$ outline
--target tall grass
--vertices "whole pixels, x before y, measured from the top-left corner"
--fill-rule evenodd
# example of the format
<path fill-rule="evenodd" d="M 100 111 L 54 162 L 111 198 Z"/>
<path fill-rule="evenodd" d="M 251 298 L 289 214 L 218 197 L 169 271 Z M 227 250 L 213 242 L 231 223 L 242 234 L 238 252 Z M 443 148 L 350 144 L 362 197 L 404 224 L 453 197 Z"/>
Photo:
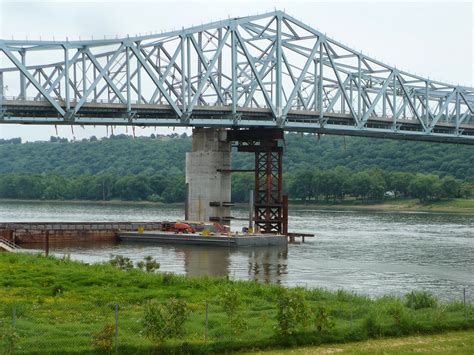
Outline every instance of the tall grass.
<path fill-rule="evenodd" d="M 285 288 L 281 286 L 229 280 L 225 278 L 211 277 L 192 278 L 168 273 L 148 273 L 136 269 L 121 271 L 109 264 L 88 265 L 60 258 L 15 254 L 0 254 L 0 354 L 14 346 L 16 352 L 62 353 L 77 351 L 86 353 L 101 352 L 97 347 L 110 348 L 111 335 L 116 338 L 110 327 L 115 327 L 115 305 L 119 304 L 119 350 L 123 352 L 222 352 L 247 349 L 342 342 L 387 336 L 398 336 L 416 333 L 428 333 L 459 329 L 474 328 L 474 312 L 472 306 L 468 307 L 468 321 L 464 320 L 464 305 L 458 302 L 442 303 L 426 293 L 413 293 L 404 298 L 389 296 L 373 299 L 343 291 L 332 292 L 322 289 Z M 145 315 L 151 304 L 159 308 L 163 316 L 174 313 L 169 310 L 170 301 L 185 302 L 188 315 L 176 336 L 163 336 L 159 341 L 147 335 L 146 330 L 153 318 Z M 12 330 L 12 308 L 16 311 L 16 327 Z M 208 303 L 207 333 L 205 328 L 206 303 Z"/>

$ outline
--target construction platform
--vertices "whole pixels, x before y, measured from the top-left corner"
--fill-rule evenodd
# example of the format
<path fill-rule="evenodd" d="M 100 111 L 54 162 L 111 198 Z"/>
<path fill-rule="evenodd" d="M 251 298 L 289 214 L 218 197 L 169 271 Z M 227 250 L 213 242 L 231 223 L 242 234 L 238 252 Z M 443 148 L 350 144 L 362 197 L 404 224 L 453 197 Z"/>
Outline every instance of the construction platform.
<path fill-rule="evenodd" d="M 246 247 L 269 246 L 274 246 L 287 245 L 288 241 L 287 237 L 283 235 L 249 235 L 245 234 L 239 235 L 231 234 L 230 236 L 224 235 L 216 235 L 206 236 L 199 234 L 178 233 L 158 231 L 147 231 L 142 233 L 136 232 L 120 232 L 118 236 L 119 241 L 132 242 L 158 243 L 173 244 L 181 244 L 210 246 L 235 247 Z"/>

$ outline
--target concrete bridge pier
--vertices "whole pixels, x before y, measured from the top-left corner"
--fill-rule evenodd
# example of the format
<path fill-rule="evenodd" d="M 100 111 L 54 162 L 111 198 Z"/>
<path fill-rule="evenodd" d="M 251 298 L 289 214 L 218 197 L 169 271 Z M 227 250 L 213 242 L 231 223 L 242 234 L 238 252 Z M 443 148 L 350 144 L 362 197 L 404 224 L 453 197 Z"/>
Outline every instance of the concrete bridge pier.
<path fill-rule="evenodd" d="M 200 128 L 193 128 L 192 152 L 186 153 L 186 177 L 187 191 L 185 219 L 191 221 L 215 221 L 224 224 L 230 224 L 231 178 L 230 174 L 231 164 L 231 142 L 227 142 L 227 132 L 225 129 L 213 128 Z"/>

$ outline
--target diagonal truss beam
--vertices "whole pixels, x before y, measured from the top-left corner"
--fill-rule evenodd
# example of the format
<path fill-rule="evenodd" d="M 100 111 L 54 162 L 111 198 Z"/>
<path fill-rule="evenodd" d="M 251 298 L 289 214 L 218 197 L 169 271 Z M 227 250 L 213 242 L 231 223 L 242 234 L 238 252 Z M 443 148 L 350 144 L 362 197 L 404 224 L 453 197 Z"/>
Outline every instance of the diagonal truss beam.
<path fill-rule="evenodd" d="M 123 51 L 125 47 L 122 43 L 120 46 L 108 61 L 105 67 L 100 67 L 102 68 L 99 72 L 99 74 L 90 86 L 86 92 L 75 106 L 74 109 L 74 113 L 77 113 L 86 101 L 89 96 L 93 91 L 102 78 L 104 78 L 110 68 L 117 58 Z"/>
<path fill-rule="evenodd" d="M 260 87 L 265 99 L 266 103 L 270 107 L 274 117 L 278 117 L 276 110 L 262 80 L 256 67 L 254 60 L 250 54 L 245 44 L 245 42 L 237 28 L 235 31 L 238 40 L 246 58 L 251 67 L 253 73 Z M 278 87 L 277 89 L 277 96 L 278 94 Z"/>
<path fill-rule="evenodd" d="M 7 47 L 1 46 L 0 48 L 5 54 L 12 62 L 21 72 L 45 98 L 56 110 L 60 114 L 58 115 L 64 116 L 65 112 L 63 108 L 59 105 L 57 101 L 52 98 L 42 86 L 31 74 L 28 70 L 25 65 L 23 65 Z"/>
<path fill-rule="evenodd" d="M 130 48 L 133 52 L 149 76 L 173 109 L 177 116 L 181 117 L 183 114 L 175 102 L 170 96 L 160 81 L 155 74 L 155 73 L 146 60 L 141 54 L 138 48 L 134 44 L 130 43 Z"/>
<path fill-rule="evenodd" d="M 388 78 L 385 81 L 381 88 L 379 88 L 377 95 L 368 109 L 365 113 L 360 120 L 357 127 L 361 128 L 366 124 L 370 116 L 374 110 L 378 102 L 382 96 L 386 94 L 386 91 L 388 86 L 393 79 L 395 75 L 395 71 L 392 71 Z"/>
<path fill-rule="evenodd" d="M 109 75 L 103 75 L 103 77 L 107 83 L 112 89 L 118 97 L 122 103 L 127 103 L 127 100 L 122 94 L 116 86 L 112 79 L 111 79 Z M 84 52 L 91 61 L 95 67 L 100 73 L 104 72 L 104 68 L 102 67 L 95 57 L 90 51 L 87 47 L 84 51 Z"/>
<path fill-rule="evenodd" d="M 288 113 L 291 107 L 294 98 L 299 90 L 309 68 L 314 59 L 318 49 L 321 42 L 321 41 L 320 37 L 318 39 L 307 59 L 307 60 L 293 89 L 288 99 L 282 115 L 284 119 L 285 120 L 286 120 L 286 116 Z"/>
<path fill-rule="evenodd" d="M 332 56 L 329 52 L 328 47 L 325 41 L 323 41 L 322 44 L 326 50 L 326 53 L 328 57 L 331 64 L 331 66 L 334 72 L 337 79 L 338 84 L 342 91 L 344 98 L 348 105 L 353 118 L 356 123 L 356 125 L 359 125 L 359 118 L 352 105 L 347 94 L 346 89 L 343 84 L 340 77 L 339 73 L 334 63 Z"/>

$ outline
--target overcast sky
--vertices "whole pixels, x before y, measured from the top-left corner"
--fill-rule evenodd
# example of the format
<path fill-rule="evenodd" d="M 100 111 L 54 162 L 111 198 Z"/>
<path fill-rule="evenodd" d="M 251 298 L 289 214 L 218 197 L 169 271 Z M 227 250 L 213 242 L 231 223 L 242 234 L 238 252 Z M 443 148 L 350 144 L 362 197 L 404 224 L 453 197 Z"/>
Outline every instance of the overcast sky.
<path fill-rule="evenodd" d="M 449 83 L 474 86 L 474 6 L 472 1 L 456 2 L 400 2 L 376 1 L 366 2 L 268 1 L 264 0 L 163 2 L 159 1 L 140 2 L 136 1 L 97 1 L 58 1 L 54 2 L 38 1 L 12 1 L 0 0 L 0 38 L 31 39 L 67 38 L 73 39 L 145 33 L 190 26 L 225 18 L 243 16 L 272 11 L 276 9 L 282 10 L 333 38 L 368 55 L 404 70 Z M 56 134 L 54 127 L 10 126 L 0 124 L 0 138 L 21 137 L 25 140 L 44 140 Z M 92 135 L 103 136 L 107 133 L 104 127 L 82 129 L 75 126 L 73 135 L 78 139 Z M 59 127 L 59 136 L 72 138 L 71 127 Z M 151 135 L 153 129 L 137 129 L 137 134 Z M 157 133 L 169 133 L 168 129 L 158 128 Z M 122 133 L 118 128 L 115 133 Z"/>

